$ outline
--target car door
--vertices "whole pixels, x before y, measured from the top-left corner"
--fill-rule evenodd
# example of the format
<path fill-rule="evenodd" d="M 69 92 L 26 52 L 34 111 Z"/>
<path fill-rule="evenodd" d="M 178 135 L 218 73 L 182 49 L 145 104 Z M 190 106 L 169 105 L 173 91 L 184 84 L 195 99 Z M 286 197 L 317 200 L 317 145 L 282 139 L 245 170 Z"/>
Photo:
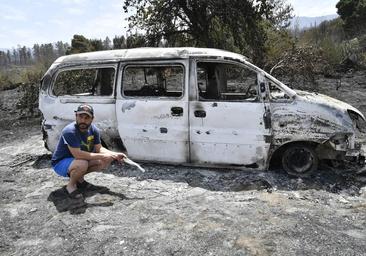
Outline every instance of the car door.
<path fill-rule="evenodd" d="M 61 132 L 66 125 L 75 120 L 75 115 L 74 111 L 77 109 L 78 105 L 86 103 L 91 105 L 94 109 L 95 115 L 93 122 L 98 128 L 100 128 L 102 139 L 110 136 L 110 134 L 115 134 L 117 130 L 115 118 L 115 100 L 114 96 L 115 80 L 115 75 L 117 71 L 117 63 L 112 64 L 91 64 L 89 65 L 85 64 L 73 65 L 69 67 L 60 68 L 55 74 L 52 79 L 52 83 L 46 92 L 41 93 L 40 108 L 44 117 L 43 126 L 44 132 L 47 133 L 46 143 L 48 148 L 52 151 L 55 149 Z"/>
<path fill-rule="evenodd" d="M 188 75 L 186 71 L 188 61 L 182 60 L 175 61 L 135 62 L 123 64 L 120 70 L 120 77 L 121 77 L 119 94 L 117 97 L 116 110 L 118 125 L 118 131 L 130 157 L 139 160 L 143 160 L 178 163 L 187 162 L 189 158 L 189 149 L 188 138 L 189 134 L 188 117 L 188 105 L 187 94 L 185 89 Z"/>
<path fill-rule="evenodd" d="M 198 95 L 195 99 L 190 101 L 190 156 L 193 163 L 221 164 L 226 165 L 238 165 L 256 168 L 264 168 L 266 163 L 269 149 L 270 127 L 265 127 L 265 121 L 266 106 L 259 97 L 258 82 L 258 75 L 256 71 L 242 64 L 226 61 L 207 61 L 198 59 L 194 61 L 195 65 L 192 71 L 196 77 L 196 90 Z"/>

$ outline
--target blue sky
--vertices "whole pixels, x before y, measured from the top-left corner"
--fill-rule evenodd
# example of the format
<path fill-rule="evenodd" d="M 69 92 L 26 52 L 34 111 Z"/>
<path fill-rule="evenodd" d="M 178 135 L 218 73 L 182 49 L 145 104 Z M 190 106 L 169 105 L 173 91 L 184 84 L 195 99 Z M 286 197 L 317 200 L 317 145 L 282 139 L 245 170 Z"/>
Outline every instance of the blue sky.
<path fill-rule="evenodd" d="M 22 45 L 31 46 L 35 43 L 50 43 L 58 41 L 71 42 L 73 34 L 81 34 L 89 38 L 100 38 L 104 39 L 107 35 L 111 39 L 116 35 L 124 35 L 127 24 L 122 8 L 123 0 L 20 0 L 0 0 L 0 7 L 1 11 L 0 22 L 0 48 L 8 48 L 15 47 L 19 44 Z"/>
<path fill-rule="evenodd" d="M 291 4 L 294 8 L 294 15 L 299 16 L 305 16 L 312 17 L 323 16 L 327 15 L 336 14 L 337 10 L 335 6 L 340 1 L 338 0 L 287 0 L 287 2 Z"/>
<path fill-rule="evenodd" d="M 81 34 L 89 38 L 105 39 L 106 35 L 111 39 L 116 35 L 125 35 L 127 26 L 126 15 L 122 11 L 123 0 L 17 0 L 0 0 L 1 15 L 0 18 L 0 48 L 12 48 L 18 45 L 32 47 L 34 43 L 52 43 L 57 41 L 61 41 L 70 43 L 74 34 Z M 298 16 L 319 16 L 331 14 L 335 14 L 336 10 L 335 6 L 338 0 L 288 0 L 295 8 L 294 14 Z"/>

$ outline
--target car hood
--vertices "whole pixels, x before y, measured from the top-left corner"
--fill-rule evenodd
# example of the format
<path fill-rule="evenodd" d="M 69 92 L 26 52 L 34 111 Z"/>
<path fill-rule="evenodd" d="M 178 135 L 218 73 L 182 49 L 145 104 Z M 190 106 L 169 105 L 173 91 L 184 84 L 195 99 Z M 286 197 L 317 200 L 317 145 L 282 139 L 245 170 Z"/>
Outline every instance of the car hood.
<path fill-rule="evenodd" d="M 364 115 L 356 108 L 347 103 L 328 96 L 322 94 L 296 90 L 296 95 L 302 99 L 302 100 L 310 103 L 317 104 L 332 108 L 338 109 L 344 112 L 346 112 L 349 110 L 353 111 L 360 115 L 363 119 L 365 119 Z"/>

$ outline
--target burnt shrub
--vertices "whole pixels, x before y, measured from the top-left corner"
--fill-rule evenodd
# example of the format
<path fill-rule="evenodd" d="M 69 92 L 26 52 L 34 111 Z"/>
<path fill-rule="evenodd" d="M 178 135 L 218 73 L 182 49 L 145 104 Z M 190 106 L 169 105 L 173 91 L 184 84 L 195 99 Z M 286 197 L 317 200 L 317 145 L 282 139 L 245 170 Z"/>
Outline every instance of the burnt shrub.
<path fill-rule="evenodd" d="M 317 48 L 312 46 L 304 46 L 298 47 L 294 46 L 293 48 L 283 53 L 278 63 L 274 64 L 270 72 L 275 76 L 279 78 L 292 88 L 299 89 L 304 89 L 317 90 L 318 85 L 316 79 L 318 75 L 322 75 L 330 69 L 331 65 L 325 56 L 324 52 L 321 48 Z"/>
<path fill-rule="evenodd" d="M 22 84 L 18 89 L 21 95 L 17 103 L 17 107 L 20 111 L 23 117 L 24 116 L 39 116 L 38 105 L 39 85 L 37 84 L 31 83 L 33 84 Z"/>
<path fill-rule="evenodd" d="M 34 68 L 36 69 L 31 69 L 24 73 L 23 80 L 26 82 L 21 84 L 18 88 L 20 95 L 19 99 L 17 103 L 17 107 L 21 112 L 22 116 L 39 116 L 38 103 L 39 89 L 39 85 L 42 75 L 44 71 L 42 69 L 38 69 Z"/>

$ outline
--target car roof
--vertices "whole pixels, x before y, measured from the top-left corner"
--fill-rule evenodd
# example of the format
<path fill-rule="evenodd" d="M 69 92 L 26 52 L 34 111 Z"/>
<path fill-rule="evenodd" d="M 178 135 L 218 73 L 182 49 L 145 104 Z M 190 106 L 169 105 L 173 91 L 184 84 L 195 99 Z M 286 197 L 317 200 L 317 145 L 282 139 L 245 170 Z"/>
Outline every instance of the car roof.
<path fill-rule="evenodd" d="M 91 52 L 68 55 L 60 57 L 55 61 L 55 64 L 63 64 L 79 62 L 88 62 L 111 61 L 136 60 L 171 59 L 186 59 L 190 57 L 210 57 L 216 59 L 220 58 L 223 59 L 232 59 L 247 60 L 247 58 L 242 55 L 223 50 L 210 48 L 179 47 L 175 48 L 151 48 L 146 47 L 142 48 L 124 49 Z"/>

